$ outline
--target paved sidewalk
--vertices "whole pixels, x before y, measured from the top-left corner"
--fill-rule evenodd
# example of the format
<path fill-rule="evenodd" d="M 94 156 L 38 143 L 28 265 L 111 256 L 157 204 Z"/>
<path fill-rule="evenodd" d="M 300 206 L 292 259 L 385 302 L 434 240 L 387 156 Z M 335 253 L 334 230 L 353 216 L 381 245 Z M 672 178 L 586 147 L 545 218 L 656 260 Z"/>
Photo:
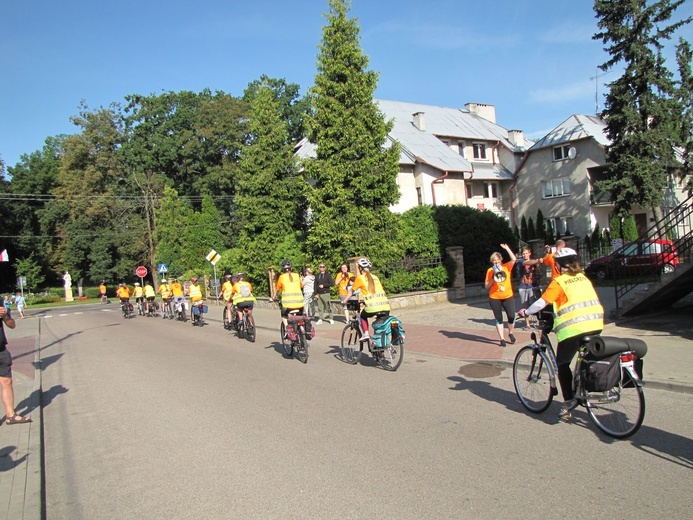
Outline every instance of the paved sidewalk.
<path fill-rule="evenodd" d="M 18 520 L 41 519 L 43 507 L 42 484 L 42 420 L 40 404 L 41 384 L 41 371 L 36 369 L 39 363 L 38 346 L 39 328 L 40 320 L 33 318 L 22 319 L 18 318 L 15 330 L 5 329 L 9 343 L 8 347 L 13 357 L 13 382 L 16 411 L 22 415 L 30 415 L 34 422 L 18 425 L 5 425 L 4 410 L 0 413 L 4 420 L 0 425 L 0 520 Z"/>
<path fill-rule="evenodd" d="M 13 370 L 16 408 L 19 413 L 29 413 L 34 421 L 30 424 L 9 426 L 0 423 L 0 520 L 41 519 L 43 515 L 42 462 L 41 370 L 38 350 L 41 318 L 17 319 L 17 329 L 7 331 L 9 347 L 14 359 Z M 491 311 L 485 299 L 398 309 L 392 312 L 403 321 L 406 332 L 406 348 L 408 353 L 440 356 L 458 359 L 466 365 L 485 365 L 500 364 L 511 366 L 518 349 L 530 340 L 530 332 L 521 330 L 516 331 L 517 344 L 499 348 Z M 645 382 L 648 387 L 693 393 L 693 297 L 689 297 L 674 308 L 650 316 L 607 322 L 603 335 L 643 338 L 650 349 L 644 361 Z M 326 339 L 333 345 L 338 345 L 345 322 L 343 317 L 336 315 L 337 320 L 332 326 L 327 322 L 317 326 L 316 346 Z M 255 308 L 256 321 L 261 329 L 278 331 L 279 315 L 277 309 Z M 597 289 L 608 314 L 613 308 L 613 290 Z M 221 323 L 213 303 L 206 320 L 214 324 Z"/>

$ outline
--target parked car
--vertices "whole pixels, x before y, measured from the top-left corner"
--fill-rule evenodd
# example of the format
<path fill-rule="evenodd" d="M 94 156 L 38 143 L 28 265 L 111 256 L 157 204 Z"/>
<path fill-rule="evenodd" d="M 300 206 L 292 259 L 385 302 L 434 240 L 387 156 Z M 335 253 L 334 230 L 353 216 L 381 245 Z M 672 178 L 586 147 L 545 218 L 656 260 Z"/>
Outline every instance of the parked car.
<path fill-rule="evenodd" d="M 679 257 L 672 241 L 665 239 L 653 239 L 645 241 L 633 242 L 607 255 L 593 260 L 586 265 L 585 271 L 588 276 L 600 279 L 611 278 L 615 272 L 622 276 L 633 276 L 648 275 L 673 272 L 679 263 Z"/>

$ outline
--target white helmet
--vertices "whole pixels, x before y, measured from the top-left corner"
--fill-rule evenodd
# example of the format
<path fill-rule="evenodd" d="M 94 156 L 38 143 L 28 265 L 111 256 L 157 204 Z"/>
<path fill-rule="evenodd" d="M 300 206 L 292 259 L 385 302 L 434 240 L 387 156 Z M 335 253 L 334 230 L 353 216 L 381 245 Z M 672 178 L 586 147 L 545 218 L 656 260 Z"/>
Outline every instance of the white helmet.
<path fill-rule="evenodd" d="M 166 283 L 168 281 L 164 278 L 160 281 L 162 281 L 162 283 Z"/>
<path fill-rule="evenodd" d="M 368 258 L 364 257 L 363 257 L 358 260 L 358 265 L 363 268 L 369 268 L 373 265 L 372 264 Z"/>
<path fill-rule="evenodd" d="M 554 255 L 554 258 L 561 267 L 565 267 L 568 263 L 572 263 L 578 260 L 578 256 L 576 251 L 571 248 L 565 247 L 559 250 L 558 249 Z"/>

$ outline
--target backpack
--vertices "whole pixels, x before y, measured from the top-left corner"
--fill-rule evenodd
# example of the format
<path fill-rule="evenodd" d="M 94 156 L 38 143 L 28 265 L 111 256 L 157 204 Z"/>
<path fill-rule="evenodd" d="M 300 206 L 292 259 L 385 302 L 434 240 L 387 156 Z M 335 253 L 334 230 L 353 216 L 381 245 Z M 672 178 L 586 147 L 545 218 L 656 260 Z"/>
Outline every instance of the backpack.
<path fill-rule="evenodd" d="M 243 284 L 240 289 L 240 293 L 242 297 L 249 297 L 251 294 L 250 288 L 245 284 Z"/>
<path fill-rule="evenodd" d="M 583 359 L 581 368 L 585 389 L 589 392 L 604 392 L 618 385 L 621 376 L 620 357 L 620 353 L 618 353 L 607 357 L 598 359 L 588 355 Z"/>
<path fill-rule="evenodd" d="M 401 345 L 403 342 L 403 337 L 405 333 L 401 321 L 392 315 L 387 317 L 379 318 L 374 321 L 372 325 L 373 329 L 372 338 L 376 348 L 385 348 L 391 344 L 396 345 Z"/>

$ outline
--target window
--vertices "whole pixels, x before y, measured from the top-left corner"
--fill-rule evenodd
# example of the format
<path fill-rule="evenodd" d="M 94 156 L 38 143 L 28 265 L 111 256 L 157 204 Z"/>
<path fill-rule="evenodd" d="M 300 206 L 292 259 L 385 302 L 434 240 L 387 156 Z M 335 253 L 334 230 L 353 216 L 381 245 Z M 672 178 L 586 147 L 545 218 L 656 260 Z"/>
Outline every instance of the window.
<path fill-rule="evenodd" d="M 416 189 L 417 197 L 417 201 L 419 206 L 423 205 L 423 202 L 422 191 L 421 187 L 417 187 Z"/>
<path fill-rule="evenodd" d="M 570 195 L 570 182 L 568 178 L 562 178 L 549 181 L 541 181 L 542 199 L 550 198 Z"/>
<path fill-rule="evenodd" d="M 556 161 L 567 159 L 569 158 L 569 153 L 570 145 L 564 145 L 558 146 L 553 148 L 553 160 Z"/>
<path fill-rule="evenodd" d="M 547 220 L 551 223 L 551 226 L 554 233 L 562 236 L 571 234 L 572 230 L 572 217 L 554 217 Z"/>
<path fill-rule="evenodd" d="M 492 183 L 486 182 L 484 182 L 484 196 L 488 198 L 497 198 L 498 196 L 498 187 L 497 183 L 493 182 Z"/>
<path fill-rule="evenodd" d="M 460 156 L 465 157 L 464 151 L 465 143 L 464 141 L 459 141 L 458 144 L 458 152 Z"/>
<path fill-rule="evenodd" d="M 485 160 L 486 158 L 486 145 L 483 143 L 473 143 L 473 155 L 474 159 L 481 159 Z"/>
<path fill-rule="evenodd" d="M 473 196 L 472 182 L 467 182 L 465 183 L 466 191 L 466 195 L 468 199 L 472 198 Z"/>

